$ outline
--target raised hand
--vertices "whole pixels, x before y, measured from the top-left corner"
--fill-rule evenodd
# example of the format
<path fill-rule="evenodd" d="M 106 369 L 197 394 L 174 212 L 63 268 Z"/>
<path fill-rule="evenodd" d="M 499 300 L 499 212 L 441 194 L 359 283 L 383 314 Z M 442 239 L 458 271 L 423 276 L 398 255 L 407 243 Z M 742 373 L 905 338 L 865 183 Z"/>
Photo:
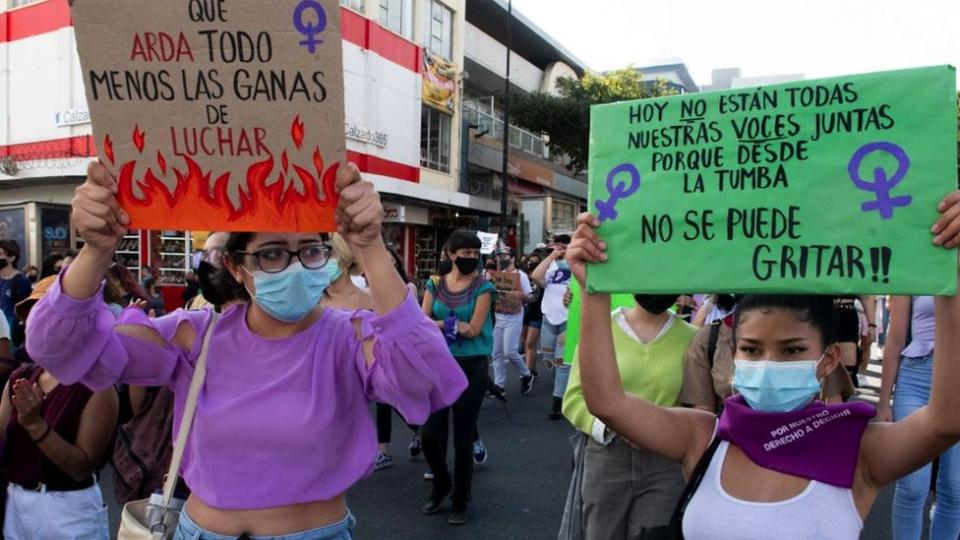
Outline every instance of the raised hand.
<path fill-rule="evenodd" d="M 565 259 L 569 265 L 572 273 L 582 287 L 585 287 L 586 275 L 586 263 L 596 263 L 605 262 L 608 257 L 605 252 L 607 246 L 597 234 L 596 230 L 600 225 L 599 219 L 588 213 L 581 213 L 577 219 L 577 228 L 565 254 Z"/>
<path fill-rule="evenodd" d="M 350 163 L 340 167 L 337 175 L 336 190 L 340 196 L 336 212 L 336 220 L 338 231 L 352 247 L 361 249 L 382 242 L 381 229 L 383 210 L 379 195 L 371 182 L 362 180 L 359 170 L 355 164 Z"/>
<path fill-rule="evenodd" d="M 129 217 L 120 207 L 116 197 L 118 190 L 117 182 L 102 164 L 93 161 L 88 167 L 88 176 L 86 181 L 76 189 L 72 204 L 72 217 L 73 225 L 85 242 L 86 246 L 96 250 L 113 252 L 126 232 L 126 227 L 129 223 Z"/>
<path fill-rule="evenodd" d="M 938 211 L 942 214 L 930 231 L 935 235 L 934 244 L 948 248 L 955 248 L 960 246 L 960 190 L 956 190 L 947 195 L 938 205 Z"/>

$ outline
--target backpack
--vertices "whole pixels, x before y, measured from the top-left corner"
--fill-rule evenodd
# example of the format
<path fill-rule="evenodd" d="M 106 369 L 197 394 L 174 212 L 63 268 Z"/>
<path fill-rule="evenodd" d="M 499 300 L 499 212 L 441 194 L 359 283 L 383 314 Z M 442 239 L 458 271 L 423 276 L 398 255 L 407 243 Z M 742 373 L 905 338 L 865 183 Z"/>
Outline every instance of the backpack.
<path fill-rule="evenodd" d="M 711 323 L 708 345 L 708 351 L 707 355 L 711 371 L 713 367 L 719 338 L 720 326 L 723 322 L 721 318 Z"/>
<path fill-rule="evenodd" d="M 133 500 L 148 498 L 157 489 L 162 488 L 172 455 L 172 431 L 174 394 L 168 387 L 161 387 L 149 391 L 141 410 L 128 422 L 118 427 L 116 440 L 110 461 L 116 473 L 114 494 L 121 505 Z"/>

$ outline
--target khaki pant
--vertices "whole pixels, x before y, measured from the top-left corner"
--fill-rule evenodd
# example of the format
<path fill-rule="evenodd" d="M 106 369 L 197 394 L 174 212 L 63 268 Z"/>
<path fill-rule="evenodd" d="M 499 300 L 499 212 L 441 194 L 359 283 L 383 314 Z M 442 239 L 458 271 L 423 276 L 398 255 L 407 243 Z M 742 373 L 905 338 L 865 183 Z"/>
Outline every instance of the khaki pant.
<path fill-rule="evenodd" d="M 685 484 L 680 465 L 646 450 L 634 449 L 619 437 L 608 446 L 603 446 L 591 439 L 586 444 L 582 492 L 584 537 L 589 540 L 630 539 L 639 538 L 642 529 L 668 524 Z"/>

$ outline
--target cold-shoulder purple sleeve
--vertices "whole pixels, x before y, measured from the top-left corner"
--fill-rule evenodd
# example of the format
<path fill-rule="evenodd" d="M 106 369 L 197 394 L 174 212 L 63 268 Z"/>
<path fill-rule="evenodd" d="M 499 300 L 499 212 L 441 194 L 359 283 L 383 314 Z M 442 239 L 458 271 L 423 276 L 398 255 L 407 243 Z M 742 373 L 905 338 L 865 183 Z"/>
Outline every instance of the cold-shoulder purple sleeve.
<path fill-rule="evenodd" d="M 432 412 L 452 404 L 467 387 L 467 380 L 462 370 L 452 356 L 440 331 L 422 312 L 413 295 L 408 294 L 404 302 L 387 314 L 380 316 L 368 311 L 358 312 L 353 316 L 361 321 L 361 338 L 374 340 L 373 363 L 369 365 L 361 347 L 357 347 L 357 364 L 368 400 L 391 404 L 411 424 L 419 425 L 424 423 Z"/>
<path fill-rule="evenodd" d="M 198 354 L 202 332 L 209 320 L 209 311 L 188 312 L 181 310 L 160 318 L 150 319 L 138 308 L 126 308 L 117 318 L 102 299 L 102 290 L 98 290 L 90 299 L 78 300 L 63 293 L 59 279 L 32 309 L 27 324 L 26 350 L 34 360 L 52 373 L 64 384 L 81 383 L 95 391 L 100 391 L 118 382 L 150 386 L 167 386 L 185 371 L 192 374 L 193 364 Z M 183 321 L 193 326 L 197 336 L 191 351 L 186 351 L 171 343 L 176 332 Z M 116 331 L 117 326 L 139 325 L 153 330 L 163 344 L 132 337 Z"/>

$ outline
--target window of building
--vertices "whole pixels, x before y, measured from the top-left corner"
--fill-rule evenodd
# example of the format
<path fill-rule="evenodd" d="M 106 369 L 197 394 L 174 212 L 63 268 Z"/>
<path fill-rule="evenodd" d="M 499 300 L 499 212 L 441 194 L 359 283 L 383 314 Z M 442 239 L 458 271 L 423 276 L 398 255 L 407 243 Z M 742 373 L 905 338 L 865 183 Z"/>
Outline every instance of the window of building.
<path fill-rule="evenodd" d="M 450 171 L 451 116 L 427 106 L 423 106 L 421 122 L 421 166 L 446 173 Z"/>
<path fill-rule="evenodd" d="M 551 230 L 558 233 L 570 232 L 575 229 L 575 222 L 577 207 L 574 203 L 554 199 L 552 203 L 552 217 Z"/>
<path fill-rule="evenodd" d="M 437 0 L 431 0 L 429 5 L 427 27 L 426 45 L 429 50 L 439 55 L 448 60 L 452 60 L 453 56 L 452 48 L 453 40 L 452 36 L 453 30 L 453 12 L 443 4 Z"/>
<path fill-rule="evenodd" d="M 379 21 L 380 25 L 389 29 L 396 33 L 401 35 L 408 39 L 412 39 L 413 33 L 413 0 L 379 0 Z"/>
<path fill-rule="evenodd" d="M 364 0 L 340 0 L 340 4 L 353 10 L 358 12 L 363 13 L 364 9 Z"/>

